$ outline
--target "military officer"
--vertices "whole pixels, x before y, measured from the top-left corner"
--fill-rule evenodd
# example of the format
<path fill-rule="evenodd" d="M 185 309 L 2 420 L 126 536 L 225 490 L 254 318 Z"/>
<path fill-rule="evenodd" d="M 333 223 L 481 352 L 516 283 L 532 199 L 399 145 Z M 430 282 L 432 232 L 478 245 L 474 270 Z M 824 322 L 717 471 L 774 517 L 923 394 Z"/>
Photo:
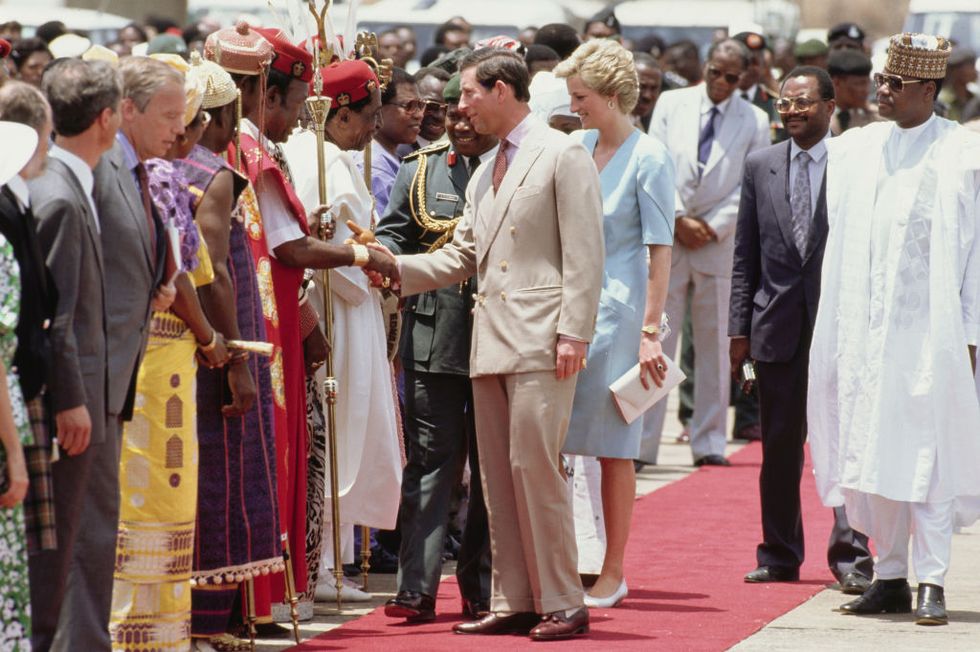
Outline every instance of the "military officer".
<path fill-rule="evenodd" d="M 405 377 L 405 423 L 407 462 L 403 475 L 399 521 L 401 533 L 397 595 L 386 604 L 385 614 L 412 622 L 426 622 L 435 619 L 435 596 L 439 581 L 451 498 L 469 453 L 471 480 L 466 523 L 456 571 L 466 617 L 483 617 L 489 610 L 490 582 L 489 534 L 478 465 L 469 366 L 472 295 L 476 292 L 475 277 L 462 284 L 413 296 L 406 301 L 400 351 Z M 497 138 L 478 134 L 458 108 L 460 89 L 458 73 L 448 82 L 443 95 L 447 104 L 445 125 L 448 139 L 406 155 L 393 186 L 388 206 L 376 231 L 376 238 L 396 255 L 432 252 L 449 242 L 464 209 L 466 184 L 478 166 L 495 158 Z"/>
<path fill-rule="evenodd" d="M 878 113 L 877 105 L 870 103 L 872 61 L 863 51 L 855 49 L 836 49 L 830 54 L 828 62 L 828 72 L 832 79 L 835 91 L 836 107 L 831 123 L 831 133 L 838 135 L 851 128 L 862 127 L 871 123 L 885 120 Z"/>
<path fill-rule="evenodd" d="M 750 64 L 743 74 L 739 83 L 739 92 L 742 97 L 764 111 L 769 118 L 771 140 L 773 144 L 785 140 L 787 136 L 778 113 L 775 109 L 775 102 L 778 98 L 778 92 L 766 86 L 772 82 L 768 73 L 765 60 L 765 53 L 767 49 L 767 44 L 764 36 L 754 32 L 742 32 L 732 37 L 743 43 L 750 50 L 751 56 Z"/>

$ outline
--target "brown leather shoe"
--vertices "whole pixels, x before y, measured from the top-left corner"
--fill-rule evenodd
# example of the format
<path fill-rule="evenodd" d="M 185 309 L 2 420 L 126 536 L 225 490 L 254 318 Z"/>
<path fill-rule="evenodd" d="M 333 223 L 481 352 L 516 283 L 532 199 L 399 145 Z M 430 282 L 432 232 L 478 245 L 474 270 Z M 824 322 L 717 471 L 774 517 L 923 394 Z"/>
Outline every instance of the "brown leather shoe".
<path fill-rule="evenodd" d="M 482 635 L 513 634 L 517 633 L 527 635 L 535 625 L 540 622 L 541 618 L 537 613 L 521 612 L 512 614 L 503 614 L 491 613 L 477 621 L 456 623 L 453 627 L 453 631 L 458 634 L 477 634 Z"/>
<path fill-rule="evenodd" d="M 589 616 L 588 609 L 584 607 L 573 612 L 571 616 L 566 616 L 564 612 L 558 612 L 547 614 L 542 618 L 541 623 L 532 629 L 530 633 L 531 640 L 540 641 L 558 640 L 567 639 L 589 633 Z"/>

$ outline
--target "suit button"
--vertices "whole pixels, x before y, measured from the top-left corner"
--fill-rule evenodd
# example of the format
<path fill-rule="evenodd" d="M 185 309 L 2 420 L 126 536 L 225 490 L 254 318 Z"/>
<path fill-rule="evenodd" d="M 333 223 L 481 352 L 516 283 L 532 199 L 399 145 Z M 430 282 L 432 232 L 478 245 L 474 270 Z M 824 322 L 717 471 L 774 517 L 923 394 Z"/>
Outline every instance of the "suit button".
<path fill-rule="evenodd" d="M 500 267 L 502 271 L 506 272 L 508 268 L 508 262 L 505 260 L 500 262 Z"/>
<path fill-rule="evenodd" d="M 506 301 L 506 294 L 505 292 L 501 292 L 500 297 L 502 301 Z"/>
<path fill-rule="evenodd" d="M 50 319 L 46 319 L 43 321 L 42 328 L 45 330 L 49 329 L 51 324 L 51 323 Z"/>
<path fill-rule="evenodd" d="M 479 295 L 475 293 L 474 292 L 471 296 L 471 299 L 475 301 L 476 301 L 479 299 Z"/>
<path fill-rule="evenodd" d="M 517 230 L 515 226 L 511 226 L 510 228 L 510 232 L 512 236 L 513 235 L 516 234 L 516 230 Z"/>

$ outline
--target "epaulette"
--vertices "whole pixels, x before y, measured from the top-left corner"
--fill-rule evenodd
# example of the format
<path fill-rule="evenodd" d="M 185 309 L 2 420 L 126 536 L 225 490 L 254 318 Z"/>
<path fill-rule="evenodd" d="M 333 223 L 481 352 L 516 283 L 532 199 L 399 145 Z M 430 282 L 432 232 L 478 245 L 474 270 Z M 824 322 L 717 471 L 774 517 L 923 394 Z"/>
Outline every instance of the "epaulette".
<path fill-rule="evenodd" d="M 401 159 L 404 161 L 412 160 L 422 155 L 434 154 L 449 148 L 452 143 L 448 140 L 440 141 L 414 151 L 408 154 Z"/>

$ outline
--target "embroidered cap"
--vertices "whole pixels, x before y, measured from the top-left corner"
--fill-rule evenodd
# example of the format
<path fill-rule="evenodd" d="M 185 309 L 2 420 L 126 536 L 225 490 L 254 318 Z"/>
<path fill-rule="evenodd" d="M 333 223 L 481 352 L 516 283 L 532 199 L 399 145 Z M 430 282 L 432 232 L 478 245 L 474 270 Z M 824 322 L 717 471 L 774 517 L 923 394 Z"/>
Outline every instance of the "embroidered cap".
<path fill-rule="evenodd" d="M 264 73 L 275 54 L 271 43 L 242 20 L 233 28 L 224 28 L 209 35 L 204 45 L 204 57 L 231 73 L 246 75 L 258 75 Z"/>
<path fill-rule="evenodd" d="M 337 61 L 322 70 L 323 82 L 323 94 L 332 98 L 331 108 L 335 109 L 355 103 L 369 96 L 379 85 L 378 79 L 371 67 L 363 61 L 357 60 Z"/>
<path fill-rule="evenodd" d="M 273 28 L 256 28 L 257 32 L 267 39 L 273 47 L 274 51 L 271 68 L 279 71 L 289 77 L 307 83 L 312 81 L 314 72 L 312 54 L 306 50 L 292 43 L 282 30 Z"/>
<path fill-rule="evenodd" d="M 238 89 L 230 74 L 214 62 L 203 60 L 196 52 L 192 52 L 190 62 L 190 69 L 187 75 L 188 80 L 194 79 L 203 87 L 203 98 L 201 108 L 206 109 L 224 106 L 236 100 L 238 96 Z"/>
<path fill-rule="evenodd" d="M 947 64 L 952 48 L 951 43 L 943 37 L 914 33 L 903 33 L 891 36 L 888 47 L 885 72 L 920 79 L 943 79 L 946 75 Z"/>

